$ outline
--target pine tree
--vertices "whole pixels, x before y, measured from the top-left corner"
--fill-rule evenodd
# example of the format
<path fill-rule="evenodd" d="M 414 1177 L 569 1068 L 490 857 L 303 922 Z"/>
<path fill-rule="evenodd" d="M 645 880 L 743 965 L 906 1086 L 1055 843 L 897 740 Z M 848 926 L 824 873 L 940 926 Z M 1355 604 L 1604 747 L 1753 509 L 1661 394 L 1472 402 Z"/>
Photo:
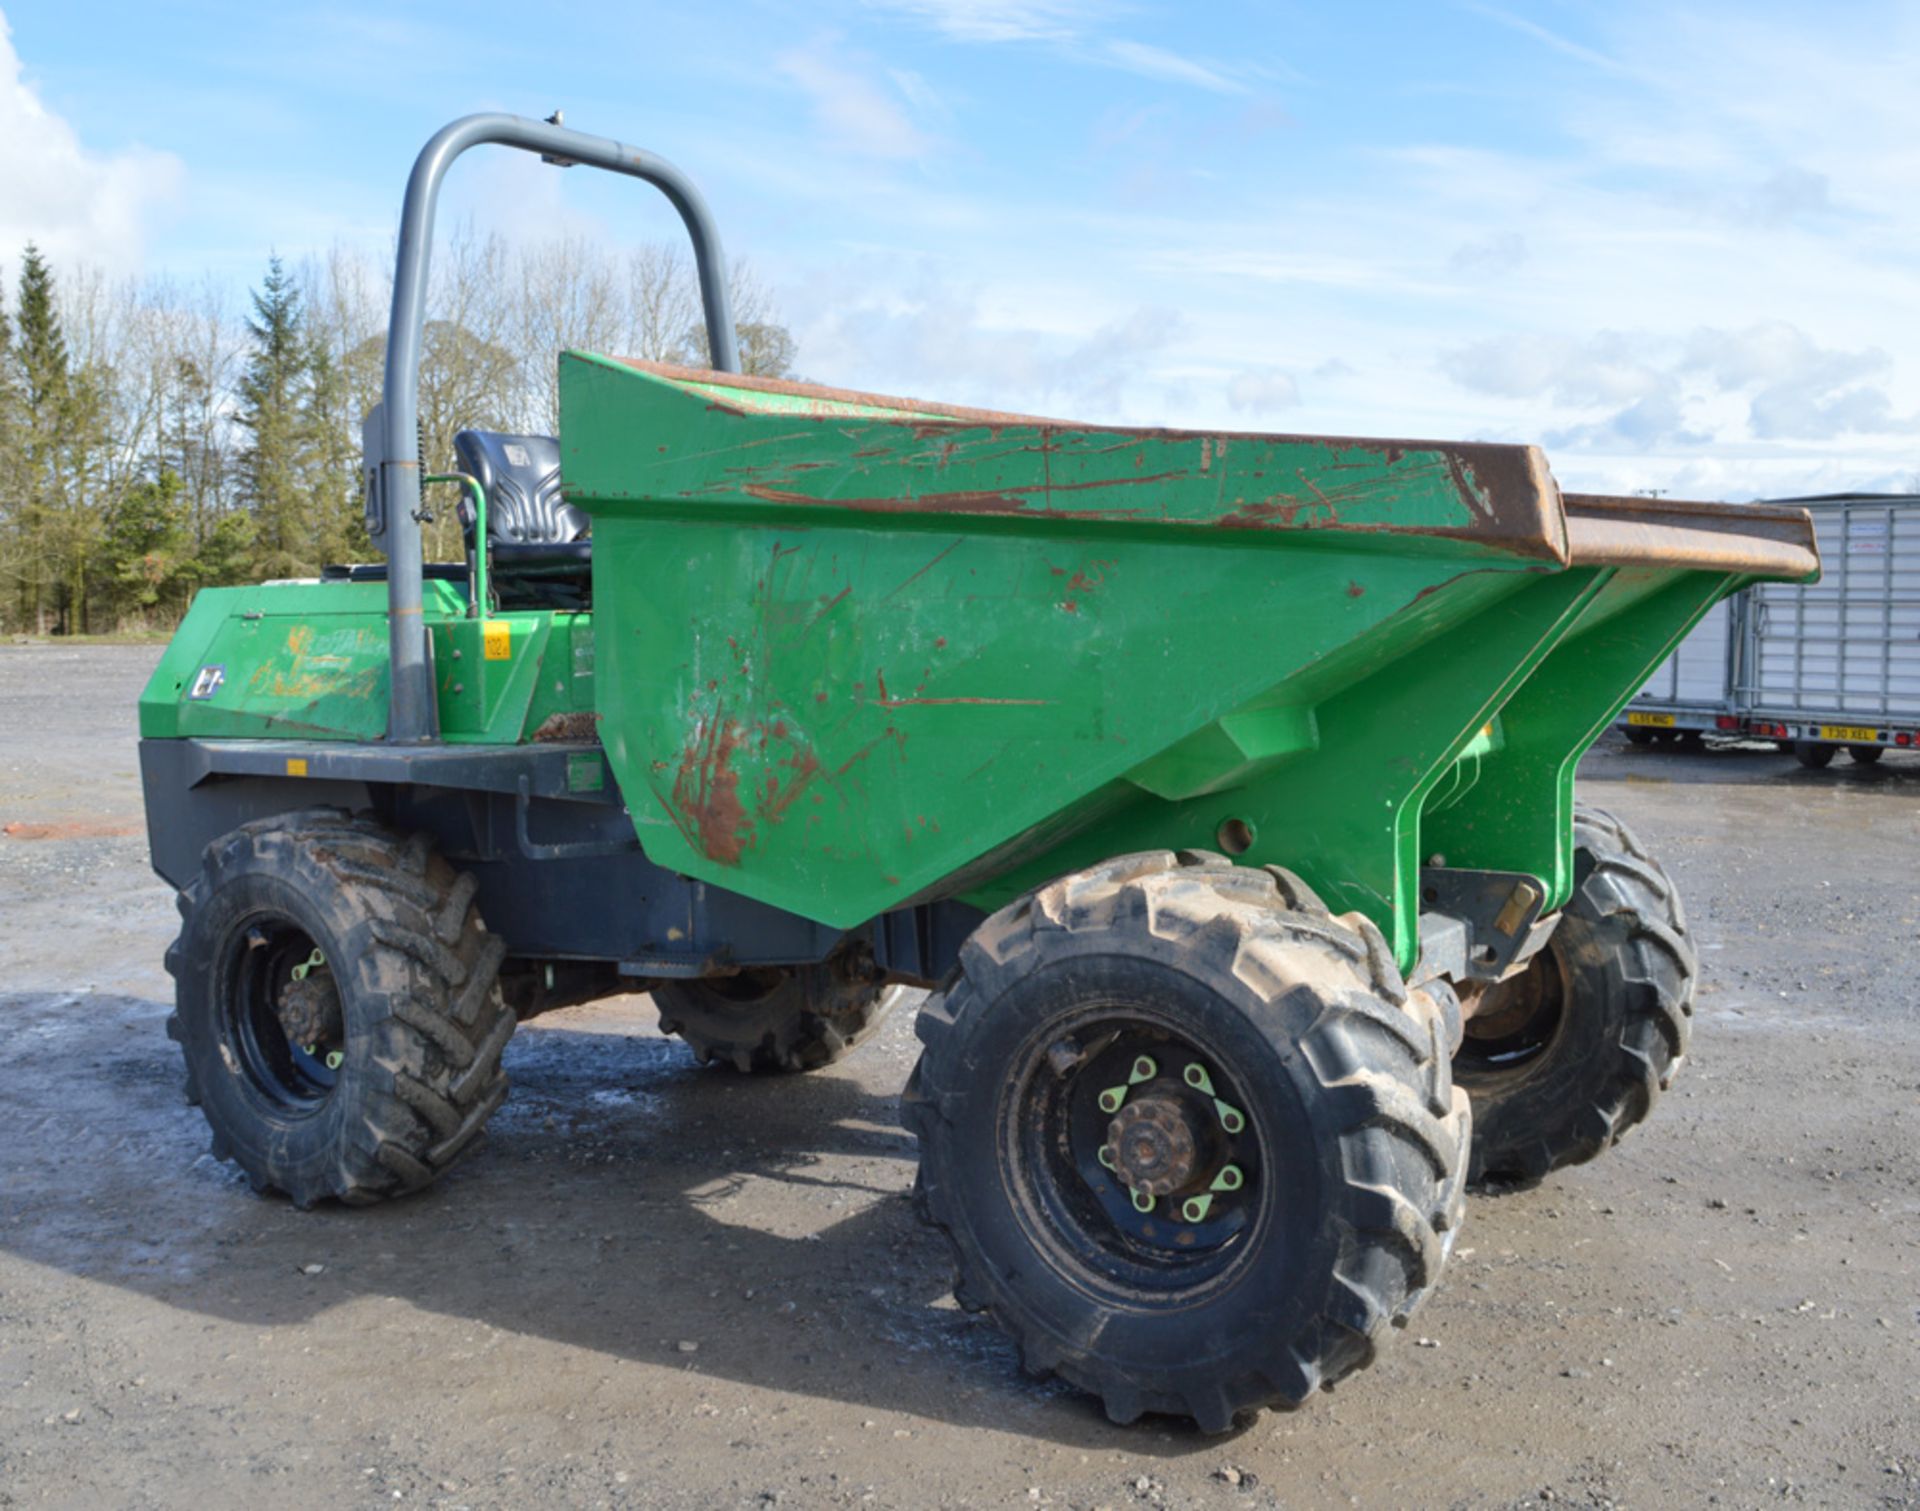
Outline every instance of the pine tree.
<path fill-rule="evenodd" d="M 178 472 L 164 467 L 156 480 L 142 480 L 129 489 L 112 511 L 101 544 L 102 564 L 110 584 L 116 612 L 173 616 L 184 609 L 193 558 L 184 486 Z"/>
<path fill-rule="evenodd" d="M 66 396 L 70 379 L 69 357 L 55 302 L 52 270 L 35 244 L 29 241 L 24 252 L 18 299 L 18 348 L 27 404 L 32 411 L 43 411 Z"/>
<path fill-rule="evenodd" d="M 66 457 L 72 397 L 68 351 L 55 304 L 53 272 L 34 243 L 28 243 L 22 259 L 11 366 L 18 395 L 17 451 L 20 467 L 19 530 L 22 565 L 21 615 L 44 634 L 54 605 L 55 561 L 53 530 L 67 490 Z"/>
<path fill-rule="evenodd" d="M 20 452 L 22 442 L 18 383 L 12 323 L 4 301 L 0 301 L 0 553 L 0 562 L 7 570 L 7 587 L 16 597 L 20 609 L 25 610 L 25 574 L 15 579 L 16 564 L 25 562 L 24 475 Z"/>
<path fill-rule="evenodd" d="M 254 514 L 261 567 L 270 575 L 295 575 L 315 571 L 329 511 L 323 481 L 316 476 L 323 452 L 315 414 L 316 351 L 308 332 L 299 287 L 275 254 L 262 287 L 252 295 L 254 317 L 248 324 L 255 345 L 237 389 L 241 404 L 238 422 L 250 436 L 241 458 L 244 486 Z"/>

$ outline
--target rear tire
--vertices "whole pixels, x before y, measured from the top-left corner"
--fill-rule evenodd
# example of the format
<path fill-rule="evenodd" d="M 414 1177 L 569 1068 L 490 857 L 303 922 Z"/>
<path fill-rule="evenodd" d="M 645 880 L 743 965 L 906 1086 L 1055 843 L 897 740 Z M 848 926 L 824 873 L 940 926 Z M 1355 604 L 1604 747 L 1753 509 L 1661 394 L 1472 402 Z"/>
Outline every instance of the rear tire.
<path fill-rule="evenodd" d="M 1850 744 L 1846 748 L 1851 761 L 1857 764 L 1869 766 L 1878 763 L 1884 754 L 1884 747 L 1878 745 Z"/>
<path fill-rule="evenodd" d="M 1826 768 L 1832 761 L 1838 746 L 1821 742 L 1800 740 L 1793 743 L 1792 752 L 1801 766 L 1810 769 Z"/>
<path fill-rule="evenodd" d="M 1625 734 L 1629 743 L 1638 747 L 1646 747 L 1654 744 L 1654 734 L 1651 729 L 1636 725 L 1626 726 Z"/>
<path fill-rule="evenodd" d="M 248 824 L 208 846 L 200 876 L 180 895 L 183 928 L 166 961 L 176 980 L 176 1009 L 167 1026 L 185 1057 L 189 1098 L 198 1102 L 213 1132 L 213 1154 L 240 1166 L 257 1190 L 278 1189 L 304 1208 L 330 1197 L 358 1205 L 416 1190 L 433 1180 L 470 1149 L 508 1090 L 500 1056 L 515 1025 L 496 984 L 506 944 L 487 932 L 472 902 L 476 884 L 435 853 L 426 834 L 402 838 L 368 818 L 317 808 Z"/>
<path fill-rule="evenodd" d="M 744 970 L 735 976 L 667 983 L 652 989 L 662 1030 L 684 1038 L 700 1063 L 720 1063 L 744 1074 L 788 1073 L 815 1070 L 837 1062 L 872 1034 L 900 997 L 902 988 L 877 985 L 862 967 L 866 956 L 845 951 L 817 965 Z"/>
<path fill-rule="evenodd" d="M 1682 1065 L 1689 1042 L 1697 960 L 1673 882 L 1627 827 L 1603 811 L 1581 807 L 1575 813 L 1576 890 L 1551 938 L 1522 974 L 1485 990 L 1492 995 L 1467 1022 L 1453 1074 L 1474 1100 L 1474 1129 L 1470 1181 L 1476 1188 L 1519 1189 L 1535 1185 L 1553 1170 L 1594 1159 L 1647 1117 Z"/>
<path fill-rule="evenodd" d="M 925 1050 L 904 1094 L 904 1117 L 921 1144 L 917 1209 L 952 1242 L 959 1304 L 988 1314 L 1016 1340 L 1028 1371 L 1056 1374 L 1099 1397 L 1116 1423 L 1154 1412 L 1190 1417 L 1217 1434 L 1262 1405 L 1292 1406 L 1371 1361 L 1392 1328 L 1404 1326 L 1435 1286 L 1461 1220 L 1470 1108 L 1450 1082 L 1446 1006 L 1432 994 L 1408 992 L 1376 927 L 1355 913 L 1336 919 L 1288 872 L 1236 867 L 1219 855 L 1157 852 L 1123 857 L 1055 882 L 991 916 L 964 945 L 958 972 L 917 1018 Z"/>

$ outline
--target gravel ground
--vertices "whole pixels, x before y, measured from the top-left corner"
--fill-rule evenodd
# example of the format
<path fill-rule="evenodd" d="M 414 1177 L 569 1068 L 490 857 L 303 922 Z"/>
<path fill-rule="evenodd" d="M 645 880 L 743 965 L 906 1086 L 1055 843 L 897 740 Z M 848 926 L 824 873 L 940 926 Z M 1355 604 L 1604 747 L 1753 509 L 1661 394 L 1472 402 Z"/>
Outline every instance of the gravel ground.
<path fill-rule="evenodd" d="M 298 1213 L 210 1159 L 200 1113 L 182 1103 L 160 959 L 176 923 L 170 894 L 145 868 L 132 706 L 155 649 L 0 648 L 0 1506 L 225 1505 L 1068 1506 L 1920 1504 L 1920 947 L 1920 756 L 1808 774 L 1773 752 L 1599 750 L 1583 768 L 1583 791 L 1652 839 L 1681 884 L 1706 961 L 1693 1058 L 1653 1122 L 1606 1158 L 1522 1195 L 1475 1201 L 1439 1297 L 1376 1368 L 1307 1407 L 1218 1440 L 1160 1421 L 1119 1430 L 1074 1391 L 1026 1380 L 995 1332 L 953 1308 L 943 1246 L 911 1218 L 912 1148 L 895 1115 L 915 1047 L 908 1010 L 840 1068 L 762 1084 L 698 1068 L 639 996 L 541 1018 L 508 1048 L 514 1092 L 481 1150 L 434 1190 L 384 1209 Z"/>

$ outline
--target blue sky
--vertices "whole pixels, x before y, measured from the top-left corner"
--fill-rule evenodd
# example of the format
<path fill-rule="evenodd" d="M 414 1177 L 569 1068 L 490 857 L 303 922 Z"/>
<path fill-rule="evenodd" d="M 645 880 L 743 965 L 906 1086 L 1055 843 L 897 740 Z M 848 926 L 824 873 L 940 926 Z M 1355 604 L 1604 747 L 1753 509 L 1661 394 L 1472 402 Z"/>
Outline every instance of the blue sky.
<path fill-rule="evenodd" d="M 751 260 L 798 338 L 802 371 L 824 382 L 1090 419 L 1290 431 L 1543 441 L 1565 486 L 1742 498 L 1831 488 L 1920 486 L 1920 7 L 1745 4 L 1110 4 L 1100 0 L 812 0 L 807 5 L 101 4 L 14 0 L 0 57 L 0 266 L 25 238 L 120 273 L 256 281 L 269 248 L 295 258 L 341 243 L 384 255 L 410 157 L 435 126 L 467 110 L 566 111 L 569 123 L 666 154 L 701 180 L 736 253 Z M 449 208 L 514 237 L 579 230 L 617 242 L 670 236 L 671 217 L 638 186 L 496 153 L 457 168 Z"/>

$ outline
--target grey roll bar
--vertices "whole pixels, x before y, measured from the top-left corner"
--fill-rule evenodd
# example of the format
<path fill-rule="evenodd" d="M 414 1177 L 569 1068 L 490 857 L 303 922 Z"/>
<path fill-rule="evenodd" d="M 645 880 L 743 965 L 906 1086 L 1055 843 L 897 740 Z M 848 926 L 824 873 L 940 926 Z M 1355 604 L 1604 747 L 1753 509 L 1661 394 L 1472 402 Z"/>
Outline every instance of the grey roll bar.
<path fill-rule="evenodd" d="M 422 615 L 421 464 L 417 426 L 419 365 L 424 331 L 432 232 L 438 194 L 448 166 L 470 147 L 489 143 L 531 152 L 558 166 L 586 165 L 643 179 L 661 190 L 677 209 L 693 244 L 712 366 L 721 371 L 741 371 L 718 228 L 693 182 L 675 166 L 656 155 L 561 126 L 500 113 L 472 114 L 449 123 L 429 140 L 414 163 L 403 203 L 385 364 L 383 402 L 369 431 L 366 464 L 368 526 L 383 529 L 388 568 L 390 667 L 389 742 L 424 744 L 437 739 L 437 704 L 427 657 L 427 635 Z"/>

